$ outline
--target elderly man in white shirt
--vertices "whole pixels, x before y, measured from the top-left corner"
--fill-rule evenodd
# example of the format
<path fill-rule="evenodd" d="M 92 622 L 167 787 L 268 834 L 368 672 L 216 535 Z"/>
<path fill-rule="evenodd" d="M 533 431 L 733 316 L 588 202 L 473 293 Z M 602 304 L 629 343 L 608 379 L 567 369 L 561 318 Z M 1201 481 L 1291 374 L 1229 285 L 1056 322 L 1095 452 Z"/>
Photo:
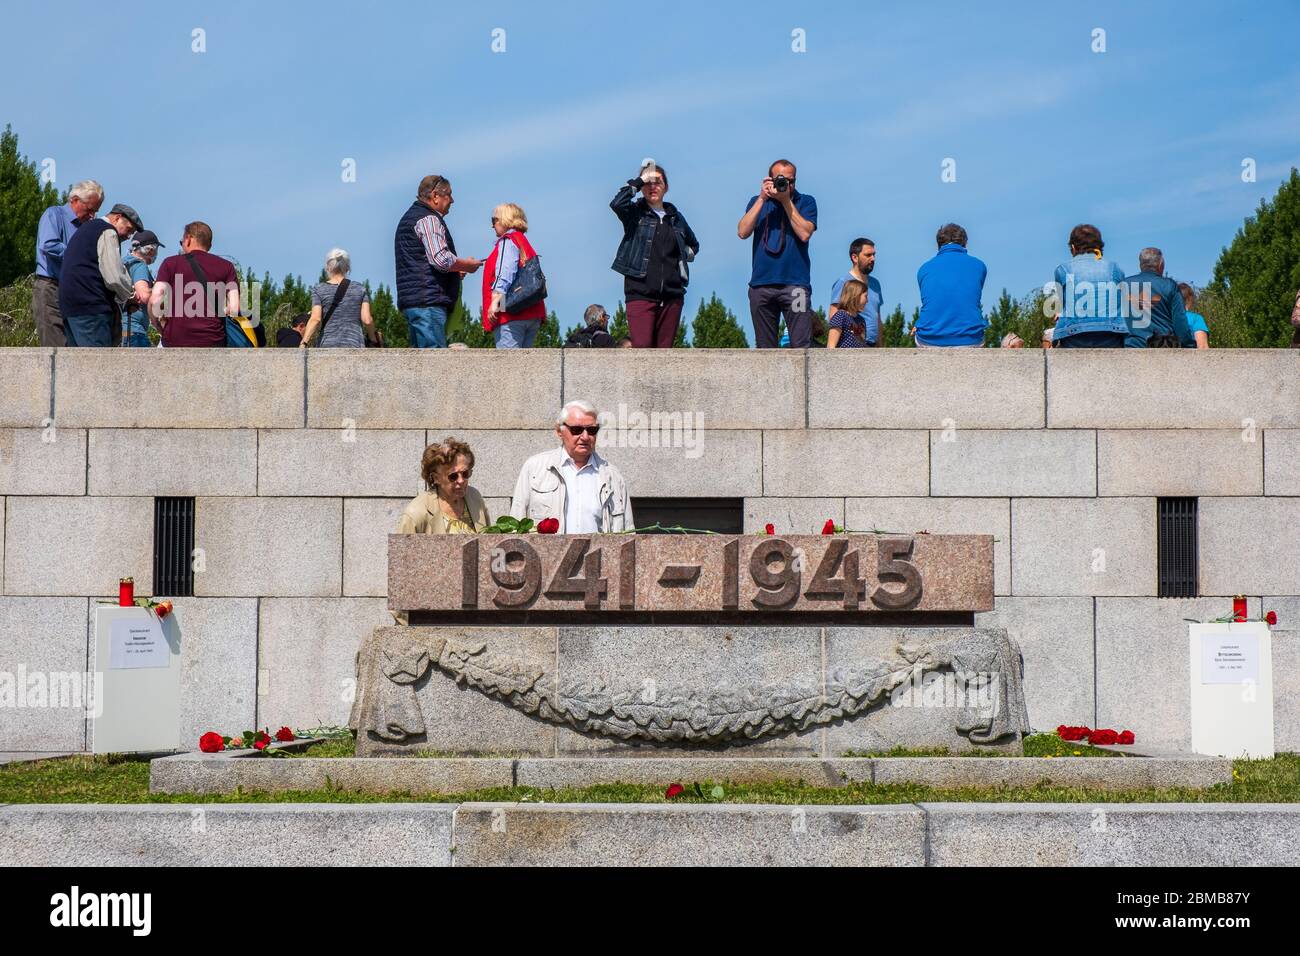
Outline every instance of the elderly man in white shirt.
<path fill-rule="evenodd" d="M 557 415 L 555 431 L 561 442 L 561 447 L 532 456 L 524 464 L 514 490 L 511 513 L 516 518 L 530 518 L 539 523 L 546 518 L 557 518 L 560 523 L 559 532 L 573 534 L 628 531 L 634 527 L 626 486 L 619 471 L 595 451 L 599 422 L 597 409 L 585 400 L 567 402 Z"/>

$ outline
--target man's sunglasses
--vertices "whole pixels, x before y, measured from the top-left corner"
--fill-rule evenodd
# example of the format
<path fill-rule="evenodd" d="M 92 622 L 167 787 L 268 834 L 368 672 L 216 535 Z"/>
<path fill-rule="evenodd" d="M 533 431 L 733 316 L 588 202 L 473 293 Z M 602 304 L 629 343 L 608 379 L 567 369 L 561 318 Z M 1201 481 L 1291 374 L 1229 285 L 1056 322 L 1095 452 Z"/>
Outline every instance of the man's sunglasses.
<path fill-rule="evenodd" d="M 584 426 L 565 423 L 564 427 L 568 429 L 571 434 L 577 436 L 588 433 L 594 437 L 597 435 L 600 427 L 599 425 Z"/>

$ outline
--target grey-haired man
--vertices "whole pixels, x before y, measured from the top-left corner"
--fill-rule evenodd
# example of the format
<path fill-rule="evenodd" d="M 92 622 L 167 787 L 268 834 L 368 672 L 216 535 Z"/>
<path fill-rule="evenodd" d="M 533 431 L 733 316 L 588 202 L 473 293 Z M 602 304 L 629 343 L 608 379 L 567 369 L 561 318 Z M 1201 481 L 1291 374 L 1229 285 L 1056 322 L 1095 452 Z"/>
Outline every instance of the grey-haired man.
<path fill-rule="evenodd" d="M 139 215 L 132 207 L 117 203 L 103 220 L 92 220 L 78 227 L 66 247 L 59 287 L 59 308 L 64 320 L 66 345 L 70 347 L 108 347 L 120 340 L 121 327 L 118 315 L 119 307 L 131 302 L 148 302 L 149 294 L 137 289 L 122 260 L 119 244 L 143 228 Z"/>
<path fill-rule="evenodd" d="M 549 518 L 558 519 L 560 533 L 574 534 L 627 531 L 634 527 L 632 512 L 624 479 L 618 470 L 595 451 L 599 422 L 597 409 L 586 401 L 574 400 L 565 404 L 557 415 L 555 431 L 561 447 L 534 455 L 525 462 L 514 489 L 511 513 L 516 518 L 529 518 L 538 523 Z"/>

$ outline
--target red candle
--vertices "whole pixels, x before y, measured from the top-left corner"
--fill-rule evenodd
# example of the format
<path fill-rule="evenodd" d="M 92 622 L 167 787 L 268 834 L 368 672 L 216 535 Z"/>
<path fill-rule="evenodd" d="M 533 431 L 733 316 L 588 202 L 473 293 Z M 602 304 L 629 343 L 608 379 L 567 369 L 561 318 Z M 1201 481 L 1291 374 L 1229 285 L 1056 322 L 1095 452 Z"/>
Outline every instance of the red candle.
<path fill-rule="evenodd" d="M 1247 601 L 1245 595 L 1236 595 L 1233 600 L 1233 613 L 1234 621 L 1245 622 L 1247 615 Z"/>
<path fill-rule="evenodd" d="M 119 580 L 119 605 L 122 607 L 129 607 L 134 606 L 134 589 L 133 578 L 127 577 Z"/>

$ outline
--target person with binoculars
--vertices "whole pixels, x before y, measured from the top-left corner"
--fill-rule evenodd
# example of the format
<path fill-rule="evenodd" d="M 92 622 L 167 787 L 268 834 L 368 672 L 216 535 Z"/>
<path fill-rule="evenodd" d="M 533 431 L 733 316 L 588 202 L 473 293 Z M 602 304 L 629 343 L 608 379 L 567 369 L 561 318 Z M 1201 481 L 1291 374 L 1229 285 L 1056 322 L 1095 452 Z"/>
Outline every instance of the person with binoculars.
<path fill-rule="evenodd" d="M 738 237 L 753 239 L 751 279 L 749 285 L 749 299 L 756 348 L 778 348 L 778 320 L 784 314 L 792 348 L 808 348 L 811 342 L 812 324 L 810 266 L 808 243 L 817 226 L 816 199 L 795 189 L 796 167 L 791 161 L 783 159 L 772 163 L 757 195 L 750 199 L 747 210 L 738 225 Z"/>

